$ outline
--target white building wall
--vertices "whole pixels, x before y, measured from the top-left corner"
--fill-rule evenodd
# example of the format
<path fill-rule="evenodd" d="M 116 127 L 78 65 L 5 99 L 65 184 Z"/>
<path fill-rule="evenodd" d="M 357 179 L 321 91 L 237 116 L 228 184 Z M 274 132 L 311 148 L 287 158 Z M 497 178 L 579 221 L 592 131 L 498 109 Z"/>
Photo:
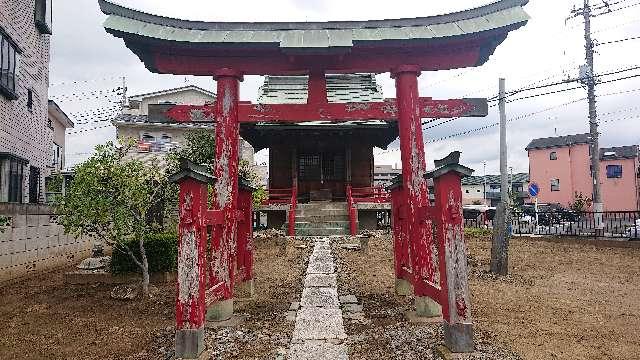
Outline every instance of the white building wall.
<path fill-rule="evenodd" d="M 0 26 L 24 52 L 21 54 L 16 89 L 18 100 L 10 100 L 0 94 L 0 152 L 7 152 L 28 160 L 30 165 L 40 168 L 40 200 L 44 201 L 44 179 L 51 171 L 50 166 L 50 152 L 52 144 L 53 130 L 48 127 L 48 105 L 49 61 L 50 35 L 40 34 L 35 25 L 34 16 L 35 0 L 0 0 Z M 23 201 L 28 202 L 29 167 L 27 165 L 23 182 Z M 27 92 L 30 88 L 33 93 L 33 106 L 30 111 L 27 107 Z"/>

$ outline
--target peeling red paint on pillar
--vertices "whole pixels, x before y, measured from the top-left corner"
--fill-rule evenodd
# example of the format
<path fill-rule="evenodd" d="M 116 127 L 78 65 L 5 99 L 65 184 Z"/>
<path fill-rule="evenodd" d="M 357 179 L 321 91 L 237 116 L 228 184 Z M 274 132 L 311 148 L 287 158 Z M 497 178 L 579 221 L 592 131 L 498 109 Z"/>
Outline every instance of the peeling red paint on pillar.
<path fill-rule="evenodd" d="M 406 215 L 406 208 L 404 205 L 405 196 L 404 195 L 403 187 L 400 185 L 395 187 L 391 191 L 392 217 L 392 227 L 394 242 L 394 262 L 396 279 L 403 279 L 413 283 L 412 275 L 407 271 L 412 269 L 410 254 L 408 227 L 408 223 Z"/>
<path fill-rule="evenodd" d="M 241 187 L 239 192 L 238 201 L 239 218 L 237 240 L 237 280 L 240 282 L 245 282 L 253 279 L 253 231 L 252 227 L 253 201 L 251 189 L 244 189 Z"/>
<path fill-rule="evenodd" d="M 203 219 L 207 196 L 207 184 L 191 179 L 186 179 L 180 183 L 179 208 L 178 247 L 178 271 L 176 305 L 176 326 L 177 330 L 188 329 L 203 329 L 206 309 L 205 304 L 206 274 L 206 228 L 203 224 Z"/>
<path fill-rule="evenodd" d="M 237 213 L 238 205 L 238 168 L 239 134 L 238 109 L 239 97 L 239 83 L 242 79 L 242 75 L 230 69 L 223 69 L 216 72 L 215 77 L 217 81 L 216 123 L 216 159 L 213 173 L 217 180 L 214 186 L 214 197 L 213 206 L 214 210 L 221 210 L 223 214 L 223 220 L 222 224 L 214 226 L 212 234 L 212 258 L 209 263 L 212 276 L 210 283 L 212 290 L 208 295 L 207 302 L 232 299 L 233 295 L 234 274 L 236 265 L 236 236 L 238 217 Z"/>
<path fill-rule="evenodd" d="M 426 169 L 422 128 L 420 102 L 418 87 L 418 78 L 421 70 L 418 66 L 403 66 L 393 70 L 392 74 L 396 82 L 398 122 L 403 173 L 403 197 L 407 222 L 407 230 L 410 247 L 410 256 L 412 260 L 412 269 L 415 282 L 426 281 L 431 284 L 436 284 L 436 270 L 434 260 L 433 242 L 431 224 L 431 220 L 426 217 L 429 205 L 428 187 L 424 176 Z"/>
<path fill-rule="evenodd" d="M 444 320 L 451 325 L 472 324 L 470 309 L 470 299 L 468 285 L 468 278 L 467 255 L 463 229 L 462 200 L 460 174 L 453 172 L 449 172 L 435 179 L 436 205 L 438 216 L 437 220 L 440 266 L 440 286 L 443 291 L 441 302 Z"/>

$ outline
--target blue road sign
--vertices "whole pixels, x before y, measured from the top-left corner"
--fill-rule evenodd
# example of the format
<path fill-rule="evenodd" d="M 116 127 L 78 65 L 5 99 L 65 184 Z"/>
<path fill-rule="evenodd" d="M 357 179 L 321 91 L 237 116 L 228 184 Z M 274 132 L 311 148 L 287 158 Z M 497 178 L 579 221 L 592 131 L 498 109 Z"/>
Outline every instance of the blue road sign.
<path fill-rule="evenodd" d="M 540 190 L 540 189 L 537 183 L 530 183 L 528 187 L 528 192 L 531 197 L 535 197 L 539 194 Z"/>

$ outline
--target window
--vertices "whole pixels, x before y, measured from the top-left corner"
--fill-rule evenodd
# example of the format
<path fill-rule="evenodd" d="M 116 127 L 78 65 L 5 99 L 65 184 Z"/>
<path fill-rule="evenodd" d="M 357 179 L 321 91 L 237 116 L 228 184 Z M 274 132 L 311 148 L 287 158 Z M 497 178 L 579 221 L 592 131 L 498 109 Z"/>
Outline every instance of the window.
<path fill-rule="evenodd" d="M 549 158 L 551 160 L 557 160 L 557 152 L 554 151 L 550 153 Z"/>
<path fill-rule="evenodd" d="M 24 169 L 27 161 L 8 153 L 2 153 L 0 156 L 0 168 L 2 171 L 0 178 L 2 178 L 2 182 L 0 185 L 0 201 L 13 202 L 22 202 L 22 197 L 24 174 Z"/>
<path fill-rule="evenodd" d="M 300 180 L 319 181 L 321 180 L 321 161 L 319 155 L 300 155 L 298 159 L 298 176 Z"/>
<path fill-rule="evenodd" d="M 607 178 L 621 178 L 622 176 L 622 165 L 607 165 L 606 168 Z"/>
<path fill-rule="evenodd" d="M 4 32 L 0 27 L 0 93 L 11 100 L 14 100 L 18 98 L 16 90 L 17 75 L 19 68 L 19 55 L 21 52 L 17 46 Z"/>
<path fill-rule="evenodd" d="M 152 135 L 148 133 L 143 133 L 141 137 L 141 140 L 146 143 L 150 143 L 155 142 L 155 137 Z"/>
<path fill-rule="evenodd" d="M 61 160 L 61 150 L 60 146 L 54 143 L 53 142 L 52 157 L 52 166 L 56 169 L 61 169 L 62 165 Z"/>
<path fill-rule="evenodd" d="M 41 34 L 52 34 L 52 0 L 35 0 L 35 10 L 34 12 L 35 24 L 37 28 Z"/>
<path fill-rule="evenodd" d="M 34 203 L 39 203 L 40 177 L 40 169 L 34 166 L 30 166 L 29 179 L 29 203 L 36 204 Z"/>
<path fill-rule="evenodd" d="M 560 191 L 560 184 L 559 179 L 551 179 L 551 191 Z"/>
<path fill-rule="evenodd" d="M 53 127 L 53 123 L 51 118 L 48 118 L 48 120 L 47 124 L 48 128 L 52 130 L 54 129 Z"/>
<path fill-rule="evenodd" d="M 33 108 L 33 91 L 30 89 L 28 89 L 27 92 L 27 108 L 30 110 L 34 109 Z"/>
<path fill-rule="evenodd" d="M 464 191 L 466 192 L 464 193 L 469 194 L 469 190 L 468 189 Z"/>

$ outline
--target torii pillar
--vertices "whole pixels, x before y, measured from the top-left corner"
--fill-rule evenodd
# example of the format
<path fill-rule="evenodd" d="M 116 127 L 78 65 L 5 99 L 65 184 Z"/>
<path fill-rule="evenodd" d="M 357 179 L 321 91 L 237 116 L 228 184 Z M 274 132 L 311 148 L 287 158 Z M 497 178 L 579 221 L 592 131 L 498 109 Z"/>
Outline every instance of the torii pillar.
<path fill-rule="evenodd" d="M 407 220 L 407 230 L 409 246 L 412 276 L 417 282 L 426 281 L 432 284 L 437 284 L 435 263 L 434 262 L 432 228 L 431 220 L 427 216 L 430 207 L 427 182 L 424 176 L 426 169 L 418 85 L 418 78 L 420 74 L 420 66 L 414 65 L 405 65 L 392 70 L 392 76 L 395 80 L 396 86 L 399 132 L 404 190 L 403 195 L 403 201 L 406 211 L 404 215 Z M 420 293 L 414 289 L 416 310 L 419 316 L 437 316 L 441 314 L 440 305 L 426 294 Z M 397 288 L 408 287 L 410 284 L 402 284 L 403 280 L 398 279 L 396 283 Z"/>
<path fill-rule="evenodd" d="M 232 69 L 220 69 L 215 72 L 214 78 L 217 82 L 216 117 L 216 134 L 214 175 L 218 180 L 214 186 L 214 194 L 213 209 L 222 211 L 223 223 L 213 227 L 212 240 L 212 258 L 209 263 L 210 271 L 210 277 L 216 285 L 212 300 L 207 309 L 207 319 L 213 321 L 221 321 L 228 320 L 233 314 L 233 297 L 234 279 L 236 264 L 236 245 L 238 214 L 238 180 L 239 126 L 238 115 L 239 93 L 239 84 L 243 79 L 242 74 Z"/>

